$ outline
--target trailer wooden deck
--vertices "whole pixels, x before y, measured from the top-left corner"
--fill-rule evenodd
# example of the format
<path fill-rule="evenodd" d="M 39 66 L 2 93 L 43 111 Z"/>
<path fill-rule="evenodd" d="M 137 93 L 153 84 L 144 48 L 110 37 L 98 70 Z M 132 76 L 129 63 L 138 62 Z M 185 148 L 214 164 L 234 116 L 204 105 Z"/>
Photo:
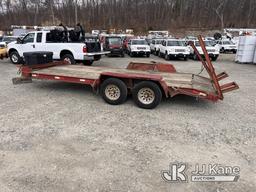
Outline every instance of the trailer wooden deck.
<path fill-rule="evenodd" d="M 47 75 L 69 77 L 80 78 L 94 80 L 98 80 L 103 73 L 110 73 L 131 75 L 142 76 L 149 75 L 153 75 L 160 76 L 163 82 L 170 88 L 177 88 L 194 89 L 203 91 L 209 93 L 215 93 L 216 91 L 210 79 L 205 77 L 200 76 L 189 73 L 169 73 L 153 71 L 142 71 L 127 69 L 117 68 L 95 67 L 88 66 L 72 65 L 65 65 L 61 66 L 56 66 L 48 68 L 36 70 L 33 70 L 32 74 Z"/>

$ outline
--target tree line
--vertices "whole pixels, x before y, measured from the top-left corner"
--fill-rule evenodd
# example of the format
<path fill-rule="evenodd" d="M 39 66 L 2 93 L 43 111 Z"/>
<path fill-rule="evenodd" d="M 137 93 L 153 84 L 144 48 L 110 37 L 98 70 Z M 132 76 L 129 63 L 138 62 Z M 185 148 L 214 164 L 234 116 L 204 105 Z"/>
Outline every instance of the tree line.
<path fill-rule="evenodd" d="M 138 32 L 144 32 L 148 30 L 203 29 L 221 29 L 225 27 L 256 27 L 256 0 L 0 0 L 0 22 L 1 30 L 5 30 L 9 29 L 11 25 L 56 25 L 61 22 L 66 25 L 71 26 L 79 22 L 84 25 L 87 30 L 96 29 L 113 29 L 111 28 L 122 29 L 131 28 Z"/>

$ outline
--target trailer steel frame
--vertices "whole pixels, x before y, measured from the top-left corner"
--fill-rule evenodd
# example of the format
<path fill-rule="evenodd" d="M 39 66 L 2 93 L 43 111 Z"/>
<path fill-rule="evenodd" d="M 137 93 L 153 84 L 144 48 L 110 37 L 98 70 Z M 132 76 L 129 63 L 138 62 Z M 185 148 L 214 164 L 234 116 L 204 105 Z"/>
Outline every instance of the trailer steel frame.
<path fill-rule="evenodd" d="M 159 63 L 151 62 L 153 63 L 135 63 L 133 62 L 128 65 L 126 69 L 122 69 L 101 67 L 97 67 L 77 65 L 71 65 L 63 61 L 40 65 L 34 65 L 28 66 L 24 65 L 20 66 L 21 77 L 13 79 L 13 83 L 16 84 L 28 82 L 32 82 L 32 79 L 50 80 L 82 84 L 91 86 L 96 91 L 99 89 L 104 81 L 109 78 L 113 78 L 121 80 L 126 85 L 129 92 L 132 92 L 133 89 L 138 83 L 146 81 L 153 82 L 159 86 L 165 97 L 173 97 L 177 95 L 182 94 L 213 101 L 223 100 L 224 98 L 223 93 L 229 92 L 237 89 L 240 87 L 234 82 L 228 83 L 220 86 L 220 81 L 228 77 L 227 73 L 223 72 L 219 74 L 216 73 L 213 65 L 208 54 L 201 36 L 199 36 L 199 41 L 205 56 L 205 61 L 201 56 L 195 46 L 191 44 L 201 62 L 209 75 L 209 78 L 189 73 L 181 73 L 177 72 L 173 65 L 169 64 Z"/>

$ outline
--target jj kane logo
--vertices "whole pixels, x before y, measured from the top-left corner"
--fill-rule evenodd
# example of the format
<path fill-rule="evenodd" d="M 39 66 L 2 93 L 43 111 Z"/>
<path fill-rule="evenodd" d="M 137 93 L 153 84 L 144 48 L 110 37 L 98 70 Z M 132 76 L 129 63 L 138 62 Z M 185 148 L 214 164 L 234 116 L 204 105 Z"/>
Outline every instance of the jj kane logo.
<path fill-rule="evenodd" d="M 236 166 L 232 167 L 233 166 L 225 166 L 218 164 L 205 164 L 199 165 L 201 164 L 196 164 L 191 172 L 188 172 L 188 165 L 184 163 L 171 163 L 169 167 L 169 170 L 165 170 L 161 172 L 161 175 L 164 181 L 169 182 L 177 182 L 181 183 L 188 182 L 188 175 L 189 173 L 192 182 L 234 182 L 238 181 L 240 173 L 240 167 Z"/>

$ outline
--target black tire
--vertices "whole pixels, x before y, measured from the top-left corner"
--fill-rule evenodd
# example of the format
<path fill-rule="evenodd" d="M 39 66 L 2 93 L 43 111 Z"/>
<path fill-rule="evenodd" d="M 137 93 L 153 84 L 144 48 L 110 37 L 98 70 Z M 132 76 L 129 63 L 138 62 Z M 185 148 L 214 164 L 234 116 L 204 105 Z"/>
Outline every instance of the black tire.
<path fill-rule="evenodd" d="M 146 56 L 147 57 L 149 58 L 150 57 L 150 53 L 147 53 Z"/>
<path fill-rule="evenodd" d="M 99 61 L 101 59 L 101 55 L 98 55 L 94 56 L 94 61 Z"/>
<path fill-rule="evenodd" d="M 9 54 L 10 60 L 13 64 L 17 65 L 22 63 L 22 59 L 18 53 L 17 51 L 13 51 Z"/>
<path fill-rule="evenodd" d="M 84 60 L 83 63 L 83 65 L 90 66 L 92 65 L 94 61 L 92 60 Z"/>
<path fill-rule="evenodd" d="M 216 61 L 218 57 L 212 57 L 211 59 L 212 61 Z"/>
<path fill-rule="evenodd" d="M 200 59 L 198 57 L 195 53 L 193 56 L 193 60 L 197 61 L 198 60 Z"/>
<path fill-rule="evenodd" d="M 141 108 L 148 109 L 153 109 L 157 107 L 160 103 L 162 99 L 162 94 L 161 90 L 157 84 L 153 82 L 149 81 L 144 81 L 139 83 L 132 89 L 132 93 L 133 99 L 137 106 Z M 150 97 L 151 95 L 151 99 Z"/>
<path fill-rule="evenodd" d="M 66 54 L 62 56 L 61 59 L 62 61 L 66 61 L 70 63 L 71 64 L 75 64 L 76 63 L 74 58 L 72 54 Z"/>
<path fill-rule="evenodd" d="M 188 59 L 188 57 L 186 55 L 184 58 L 184 61 L 187 61 Z"/>
<path fill-rule="evenodd" d="M 221 53 L 225 53 L 225 49 L 223 48 L 221 48 L 220 51 Z"/>
<path fill-rule="evenodd" d="M 130 52 L 130 57 L 134 57 L 134 53 L 132 52 Z"/>
<path fill-rule="evenodd" d="M 164 56 L 165 60 L 170 60 L 170 55 L 169 57 L 168 53 L 164 53 L 166 54 Z"/>
<path fill-rule="evenodd" d="M 112 105 L 118 105 L 123 103 L 126 101 L 128 92 L 127 87 L 125 83 L 119 79 L 114 78 L 110 78 L 106 80 L 105 80 L 101 86 L 100 89 L 100 93 L 105 102 Z M 111 93 L 107 93 L 109 89 L 110 92 L 111 90 L 111 86 L 113 86 L 112 89 L 113 91 L 117 91 L 117 92 Z M 115 89 L 117 90 L 113 90 L 113 88 Z M 119 96 L 117 95 L 115 94 L 119 94 Z M 119 90 L 119 93 L 116 93 L 118 92 Z"/>
<path fill-rule="evenodd" d="M 156 48 L 153 52 L 153 54 L 157 56 L 157 53 Z"/>

